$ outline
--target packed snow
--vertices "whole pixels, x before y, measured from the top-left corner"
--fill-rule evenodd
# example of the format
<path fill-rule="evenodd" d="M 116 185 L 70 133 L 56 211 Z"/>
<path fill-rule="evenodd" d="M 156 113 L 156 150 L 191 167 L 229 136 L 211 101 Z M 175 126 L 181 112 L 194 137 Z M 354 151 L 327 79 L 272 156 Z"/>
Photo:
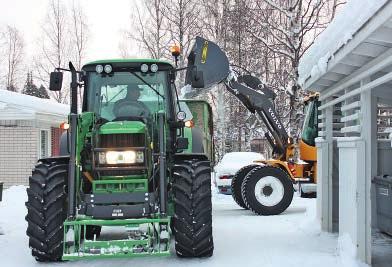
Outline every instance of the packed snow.
<path fill-rule="evenodd" d="M 356 32 L 389 0 L 349 0 L 341 11 L 321 34 L 317 38 L 314 43 L 306 52 L 302 58 L 299 65 L 299 83 L 302 87 L 309 76 L 315 77 L 323 74 L 326 72 L 328 62 L 339 49 L 352 39 Z"/>
<path fill-rule="evenodd" d="M 282 214 L 278 216 L 257 216 L 246 210 L 239 208 L 233 201 L 231 196 L 218 194 L 213 192 L 213 223 L 215 250 L 212 258 L 202 259 L 180 259 L 174 255 L 167 257 L 155 257 L 124 259 L 83 260 L 79 261 L 54 264 L 49 265 L 65 267 L 81 266 L 153 266 L 256 266 L 271 267 L 275 266 L 296 267 L 328 267 L 332 266 L 341 267 L 348 267 L 360 266 L 351 258 L 350 251 L 346 254 L 340 255 L 337 235 L 320 232 L 318 224 L 315 220 L 315 214 L 316 204 L 315 199 L 303 199 L 295 197 L 290 207 Z M 6 235 L 0 235 L 0 251 L 1 265 L 9 267 L 23 267 L 30 266 L 35 267 L 48 265 L 37 263 L 30 254 L 27 238 L 25 234 L 26 224 L 24 217 L 26 212 L 24 204 L 27 198 L 24 186 L 16 186 L 4 191 L 4 200 L 0 204 L 0 224 Z"/>

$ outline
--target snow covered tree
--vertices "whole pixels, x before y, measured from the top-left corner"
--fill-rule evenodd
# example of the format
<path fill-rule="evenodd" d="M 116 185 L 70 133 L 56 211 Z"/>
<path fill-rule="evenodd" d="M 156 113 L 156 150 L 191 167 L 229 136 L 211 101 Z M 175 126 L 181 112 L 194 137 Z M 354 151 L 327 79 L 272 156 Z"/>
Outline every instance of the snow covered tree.
<path fill-rule="evenodd" d="M 226 53 L 230 62 L 239 73 L 251 73 L 259 78 L 276 93 L 275 105 L 279 116 L 291 134 L 295 136 L 299 133 L 302 117 L 300 104 L 303 93 L 298 85 L 298 68 L 299 60 L 316 38 L 328 24 L 345 1 L 341 0 L 203 0 L 147 0 L 142 7 L 138 7 L 138 16 L 134 16 L 137 31 L 127 31 L 128 40 L 136 41 L 143 51 L 147 52 L 151 57 L 171 59 L 171 55 L 167 53 L 169 45 L 175 43 L 180 45 L 182 53 L 179 62 L 180 67 L 186 65 L 186 58 L 195 36 L 200 35 L 218 44 Z M 186 98 L 204 99 L 210 102 L 214 112 L 215 129 L 214 138 L 218 159 L 227 152 L 235 150 L 249 150 L 251 139 L 263 137 L 265 128 L 254 115 L 249 113 L 236 98 L 229 93 L 221 84 L 209 90 L 193 90 L 185 95 Z M 179 83 L 184 80 L 183 73 L 179 73 L 178 78 Z"/>
<path fill-rule="evenodd" d="M 286 103 L 285 98 L 288 98 L 288 107 L 281 108 L 282 112 L 277 112 L 280 114 L 287 114 L 287 120 L 285 115 L 282 116 L 287 122 L 291 135 L 297 136 L 299 132 L 302 119 L 301 114 L 296 111 L 301 110 L 300 103 L 303 93 L 298 83 L 298 68 L 299 62 L 302 56 L 312 44 L 317 36 L 330 22 L 330 18 L 328 10 L 331 1 L 327 0 L 258 0 L 248 3 L 253 15 L 249 17 L 249 24 L 247 24 L 246 31 L 258 42 L 263 45 L 262 49 L 269 52 L 275 59 L 274 67 L 277 72 L 274 76 L 282 84 L 276 86 L 281 87 L 279 98 L 281 103 Z M 333 4 L 333 13 L 338 4 L 337 0 Z"/>
<path fill-rule="evenodd" d="M 34 84 L 32 72 L 28 72 L 26 82 L 24 87 L 22 91 L 23 94 L 29 95 L 41 98 L 49 99 L 49 96 L 44 86 L 42 84 L 39 88 Z"/>
<path fill-rule="evenodd" d="M 19 74 L 21 70 L 22 66 L 24 46 L 24 42 L 21 34 L 18 29 L 12 26 L 8 25 L 5 28 L 4 32 L 1 33 L 1 40 L 3 44 L 4 49 L 5 67 L 5 86 L 7 90 L 13 91 L 17 91 L 17 86 L 19 78 Z"/>

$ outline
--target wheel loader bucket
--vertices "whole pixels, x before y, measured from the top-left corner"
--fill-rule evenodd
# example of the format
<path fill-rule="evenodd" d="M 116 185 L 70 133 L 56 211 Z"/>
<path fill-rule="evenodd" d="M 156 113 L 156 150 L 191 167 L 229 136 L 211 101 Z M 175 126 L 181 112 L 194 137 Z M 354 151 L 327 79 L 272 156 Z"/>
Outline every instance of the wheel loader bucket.
<path fill-rule="evenodd" d="M 188 56 L 188 65 L 186 73 L 186 84 L 190 84 L 193 88 L 207 88 L 217 84 L 221 82 L 226 79 L 230 72 L 229 67 L 229 62 L 226 54 L 222 51 L 218 45 L 201 37 L 196 37 L 194 44 Z"/>

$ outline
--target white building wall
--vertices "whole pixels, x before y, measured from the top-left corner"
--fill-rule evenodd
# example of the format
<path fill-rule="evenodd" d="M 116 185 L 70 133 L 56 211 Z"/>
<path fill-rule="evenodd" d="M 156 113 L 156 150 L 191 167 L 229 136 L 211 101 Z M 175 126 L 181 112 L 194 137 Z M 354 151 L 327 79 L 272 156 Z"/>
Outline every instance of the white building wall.
<path fill-rule="evenodd" d="M 28 178 L 31 174 L 31 171 L 37 160 L 38 151 L 38 147 L 37 145 L 39 141 L 38 133 L 39 133 L 38 129 L 31 126 L 0 126 L 0 181 L 4 182 L 5 187 L 17 184 L 28 185 Z"/>
<path fill-rule="evenodd" d="M 338 141 L 339 153 L 339 236 L 348 236 L 356 249 L 356 253 L 358 258 L 366 263 L 367 248 L 366 239 L 366 186 L 365 141 L 359 138 L 354 138 L 348 141 L 348 138 L 344 138 Z"/>

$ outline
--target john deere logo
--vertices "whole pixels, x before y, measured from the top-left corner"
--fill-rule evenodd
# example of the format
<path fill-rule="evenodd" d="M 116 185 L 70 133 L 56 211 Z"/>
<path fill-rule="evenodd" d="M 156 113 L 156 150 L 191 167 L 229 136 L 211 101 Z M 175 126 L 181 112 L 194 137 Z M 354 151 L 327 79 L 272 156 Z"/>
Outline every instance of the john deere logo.
<path fill-rule="evenodd" d="M 124 215 L 122 209 L 116 208 L 118 209 L 114 208 L 116 209 L 113 209 L 112 213 L 112 217 L 123 217 Z"/>

